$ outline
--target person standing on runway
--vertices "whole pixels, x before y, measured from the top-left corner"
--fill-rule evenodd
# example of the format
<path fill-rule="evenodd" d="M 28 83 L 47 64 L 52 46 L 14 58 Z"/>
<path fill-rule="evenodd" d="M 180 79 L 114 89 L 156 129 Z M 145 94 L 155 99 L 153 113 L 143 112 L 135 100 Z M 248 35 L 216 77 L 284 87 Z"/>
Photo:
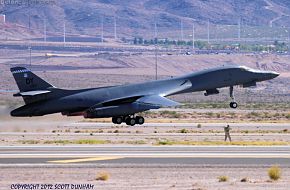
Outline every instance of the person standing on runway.
<path fill-rule="evenodd" d="M 225 126 L 227 127 L 224 127 L 225 136 L 225 140 L 226 142 L 228 138 L 231 143 L 230 129 L 231 131 L 231 129 L 229 125 Z"/>

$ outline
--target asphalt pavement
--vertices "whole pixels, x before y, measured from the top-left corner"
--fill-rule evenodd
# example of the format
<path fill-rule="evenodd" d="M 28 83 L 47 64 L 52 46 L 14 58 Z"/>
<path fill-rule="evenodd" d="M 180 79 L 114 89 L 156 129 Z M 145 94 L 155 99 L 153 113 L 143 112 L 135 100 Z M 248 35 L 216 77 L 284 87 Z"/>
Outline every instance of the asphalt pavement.
<path fill-rule="evenodd" d="M 157 164 L 161 165 L 172 164 L 176 165 L 189 164 L 198 166 L 213 165 L 229 165 L 260 166 L 277 164 L 290 167 L 290 146 L 272 146 L 270 147 L 262 146 L 186 146 L 121 146 L 103 145 L 105 146 L 0 146 L 0 166 L 6 166 L 18 164 L 34 165 L 41 164 L 45 165 L 72 164 L 86 165 L 87 164 Z"/>

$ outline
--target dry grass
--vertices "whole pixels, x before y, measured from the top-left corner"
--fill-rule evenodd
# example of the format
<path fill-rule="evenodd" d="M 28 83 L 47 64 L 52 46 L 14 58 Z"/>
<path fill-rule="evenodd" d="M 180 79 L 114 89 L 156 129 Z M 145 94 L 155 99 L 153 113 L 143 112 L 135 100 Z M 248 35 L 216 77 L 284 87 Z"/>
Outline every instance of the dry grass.
<path fill-rule="evenodd" d="M 100 181 L 106 181 L 110 178 L 110 174 L 108 172 L 104 171 L 100 172 L 99 172 L 96 177 L 95 180 Z"/>
<path fill-rule="evenodd" d="M 217 141 L 210 141 L 206 140 L 202 141 L 177 141 L 165 139 L 161 140 L 156 139 L 155 144 L 152 145 L 176 145 L 197 146 L 218 146 L 225 145 L 232 146 L 230 145 L 239 146 L 273 146 L 290 145 L 290 142 L 286 141 L 235 141 L 231 142 Z M 92 145 L 103 144 L 146 144 L 150 143 L 151 144 L 150 140 L 126 140 L 114 141 L 108 140 L 88 139 L 82 139 L 78 140 L 48 140 L 44 141 L 40 140 L 21 140 L 17 141 L 18 143 L 25 144 L 61 144 L 65 145 L 70 144 L 88 144 Z"/>
<path fill-rule="evenodd" d="M 91 139 L 81 139 L 79 140 L 48 140 L 44 141 L 38 140 L 21 140 L 17 142 L 20 142 L 22 144 L 109 144 L 112 142 L 110 141 L 103 140 Z"/>
<path fill-rule="evenodd" d="M 266 110 L 262 112 L 261 111 L 243 112 L 224 111 L 216 112 L 206 111 L 208 112 L 190 111 L 191 112 L 185 111 L 168 111 L 148 111 L 143 113 L 143 116 L 147 118 L 147 122 L 163 122 L 165 121 L 170 122 L 172 121 L 181 123 L 185 120 L 192 122 L 192 121 L 199 122 L 204 122 L 208 123 L 213 122 L 223 122 L 226 120 L 234 120 L 234 122 L 274 122 L 272 121 L 279 122 L 285 122 L 289 121 L 290 117 L 289 112 L 285 111 Z"/>
<path fill-rule="evenodd" d="M 227 182 L 229 180 L 228 176 L 219 176 L 218 179 L 219 182 Z"/>
<path fill-rule="evenodd" d="M 78 140 L 74 141 L 74 144 L 107 144 L 110 142 L 105 140 L 90 139 L 80 139 L 82 140 Z"/>
<path fill-rule="evenodd" d="M 288 145 L 290 144 L 289 142 L 279 141 L 236 141 L 232 142 L 216 141 L 177 141 L 161 140 L 163 141 L 158 141 L 156 145 L 196 145 L 201 146 L 199 145 L 212 146 L 227 145 L 246 146 L 275 146 Z"/>
<path fill-rule="evenodd" d="M 276 181 L 281 178 L 281 168 L 279 166 L 275 165 L 268 169 L 268 175 L 270 179 Z"/>

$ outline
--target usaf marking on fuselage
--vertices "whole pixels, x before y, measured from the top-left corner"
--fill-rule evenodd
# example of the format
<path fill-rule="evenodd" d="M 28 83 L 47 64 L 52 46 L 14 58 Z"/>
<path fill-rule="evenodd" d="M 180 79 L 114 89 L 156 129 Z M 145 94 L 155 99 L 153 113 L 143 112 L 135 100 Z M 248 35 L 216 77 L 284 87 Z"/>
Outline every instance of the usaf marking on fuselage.
<path fill-rule="evenodd" d="M 43 80 L 27 69 L 22 67 L 15 67 L 10 69 L 19 88 L 20 92 L 13 96 L 20 96 L 24 99 L 25 105 L 16 109 L 11 112 L 11 116 L 22 117 L 41 116 L 61 112 L 63 115 L 72 116 L 82 115 L 86 118 L 95 118 L 112 117 L 113 123 L 118 124 L 124 122 L 128 125 L 143 124 L 145 119 L 140 116 L 135 116 L 135 114 L 141 112 L 152 109 L 157 109 L 163 107 L 177 106 L 179 103 L 168 99 L 167 96 L 177 94 L 201 91 L 205 91 L 204 96 L 219 94 L 218 88 L 229 87 L 230 91 L 230 96 L 232 100 L 230 104 L 230 108 L 237 108 L 238 104 L 234 101 L 233 86 L 240 85 L 247 87 L 256 86 L 257 82 L 273 79 L 279 75 L 277 72 L 256 70 L 243 66 L 225 66 L 223 67 L 215 68 L 193 73 L 178 77 L 141 83 L 116 86 L 75 90 L 68 90 L 57 88 Z"/>

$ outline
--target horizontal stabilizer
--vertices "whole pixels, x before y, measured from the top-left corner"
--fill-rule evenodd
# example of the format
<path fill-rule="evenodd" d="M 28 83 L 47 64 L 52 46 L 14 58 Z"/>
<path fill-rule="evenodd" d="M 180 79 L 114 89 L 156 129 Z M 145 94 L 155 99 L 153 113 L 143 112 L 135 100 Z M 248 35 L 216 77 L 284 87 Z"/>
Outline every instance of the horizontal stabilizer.
<path fill-rule="evenodd" d="M 20 92 L 19 93 L 12 95 L 15 96 L 34 96 L 44 94 L 50 93 L 52 91 L 44 90 L 38 90 L 34 91 Z"/>
<path fill-rule="evenodd" d="M 168 107 L 177 106 L 181 104 L 177 102 L 176 102 L 164 97 L 157 95 L 153 95 L 151 96 L 145 96 L 141 98 L 140 98 L 135 102 L 146 104 L 148 104 L 161 107 Z"/>

